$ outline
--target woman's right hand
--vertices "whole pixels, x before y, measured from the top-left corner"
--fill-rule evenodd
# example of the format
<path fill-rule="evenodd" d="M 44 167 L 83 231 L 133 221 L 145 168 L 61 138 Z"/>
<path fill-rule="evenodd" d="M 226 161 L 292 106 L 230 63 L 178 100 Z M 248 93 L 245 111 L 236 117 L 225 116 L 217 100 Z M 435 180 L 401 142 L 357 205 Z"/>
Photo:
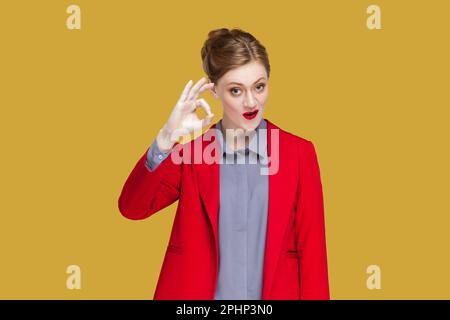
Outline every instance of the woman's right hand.
<path fill-rule="evenodd" d="M 210 124 L 214 116 L 208 103 L 203 99 L 197 99 L 198 95 L 208 89 L 212 89 L 214 87 L 214 83 L 205 83 L 207 78 L 203 77 L 192 87 L 192 79 L 187 83 L 167 122 L 160 131 L 156 139 L 159 149 L 164 152 L 170 151 L 180 137 L 202 129 Z M 204 119 L 199 119 L 195 110 L 199 107 L 203 108 L 207 115 Z"/>

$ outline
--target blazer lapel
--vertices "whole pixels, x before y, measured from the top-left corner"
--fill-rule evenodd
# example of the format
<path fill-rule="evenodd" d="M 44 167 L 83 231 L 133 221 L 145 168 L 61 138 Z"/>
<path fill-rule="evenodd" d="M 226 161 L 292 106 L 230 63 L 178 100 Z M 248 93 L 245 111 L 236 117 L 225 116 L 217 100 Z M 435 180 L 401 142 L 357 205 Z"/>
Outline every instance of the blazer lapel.
<path fill-rule="evenodd" d="M 283 157 L 284 155 L 282 145 L 282 132 L 278 127 L 266 119 L 267 121 L 267 149 L 270 165 L 274 165 L 274 161 L 278 161 L 278 172 L 269 175 L 269 191 L 268 212 L 264 266 L 263 281 L 262 300 L 270 299 L 270 291 L 273 283 L 278 261 L 280 257 L 286 228 L 289 218 L 287 205 L 285 197 L 285 186 L 289 172 L 283 165 Z"/>
<path fill-rule="evenodd" d="M 210 164 L 206 163 L 203 158 L 203 153 L 210 154 L 209 150 L 214 150 L 218 151 L 220 147 L 216 134 L 211 134 L 211 140 L 204 138 L 208 133 L 213 133 L 216 131 L 211 129 L 216 129 L 216 123 L 209 129 L 201 137 L 200 135 L 202 150 L 202 162 L 194 165 L 197 176 L 197 181 L 201 200 L 210 222 L 214 237 L 216 252 L 216 270 L 218 271 L 219 256 L 218 237 L 218 220 L 220 196 L 220 164 L 216 161 L 214 161 Z M 213 155 L 218 156 L 218 153 Z"/>

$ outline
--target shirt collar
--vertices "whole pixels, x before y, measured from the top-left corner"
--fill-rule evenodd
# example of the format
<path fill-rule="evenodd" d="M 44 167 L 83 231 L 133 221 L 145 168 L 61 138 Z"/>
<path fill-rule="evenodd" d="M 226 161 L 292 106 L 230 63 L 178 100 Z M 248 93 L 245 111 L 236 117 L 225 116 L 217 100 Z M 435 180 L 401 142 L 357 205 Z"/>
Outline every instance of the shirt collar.
<path fill-rule="evenodd" d="M 223 157 L 225 153 L 232 155 L 236 153 L 244 154 L 248 148 L 248 151 L 257 154 L 261 157 L 267 159 L 267 122 L 265 119 L 261 119 L 260 123 L 258 125 L 255 130 L 254 134 L 252 136 L 248 147 L 238 150 L 235 152 L 231 151 L 229 146 L 225 142 L 225 151 L 223 147 L 225 140 L 225 135 L 221 134 L 219 136 L 220 153 Z M 220 130 L 222 134 L 222 119 L 216 123 L 216 129 Z M 260 129 L 264 129 L 261 133 Z"/>

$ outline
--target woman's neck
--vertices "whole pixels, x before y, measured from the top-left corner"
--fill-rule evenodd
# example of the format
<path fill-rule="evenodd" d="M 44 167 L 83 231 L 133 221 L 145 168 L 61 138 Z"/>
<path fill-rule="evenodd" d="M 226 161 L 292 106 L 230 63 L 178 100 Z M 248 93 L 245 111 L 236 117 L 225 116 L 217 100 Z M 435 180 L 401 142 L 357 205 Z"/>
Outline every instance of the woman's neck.
<path fill-rule="evenodd" d="M 227 121 L 226 117 L 223 117 L 221 121 L 221 128 L 222 134 L 227 145 L 234 151 L 240 150 L 245 148 L 249 146 L 249 142 L 255 131 L 249 132 L 246 133 L 244 129 L 237 128 L 233 125 L 232 125 L 230 121 Z M 228 136 L 227 135 L 227 130 L 229 131 Z"/>

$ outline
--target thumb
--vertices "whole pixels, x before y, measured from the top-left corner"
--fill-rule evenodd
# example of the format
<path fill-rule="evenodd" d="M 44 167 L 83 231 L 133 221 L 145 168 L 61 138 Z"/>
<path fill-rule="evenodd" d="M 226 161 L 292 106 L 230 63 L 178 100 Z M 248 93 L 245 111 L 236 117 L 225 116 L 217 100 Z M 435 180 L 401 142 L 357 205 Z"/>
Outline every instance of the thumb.
<path fill-rule="evenodd" d="M 210 113 L 212 114 L 207 115 L 203 120 L 202 118 L 202 127 L 205 127 L 211 124 L 212 120 L 214 116 L 214 114 Z"/>

